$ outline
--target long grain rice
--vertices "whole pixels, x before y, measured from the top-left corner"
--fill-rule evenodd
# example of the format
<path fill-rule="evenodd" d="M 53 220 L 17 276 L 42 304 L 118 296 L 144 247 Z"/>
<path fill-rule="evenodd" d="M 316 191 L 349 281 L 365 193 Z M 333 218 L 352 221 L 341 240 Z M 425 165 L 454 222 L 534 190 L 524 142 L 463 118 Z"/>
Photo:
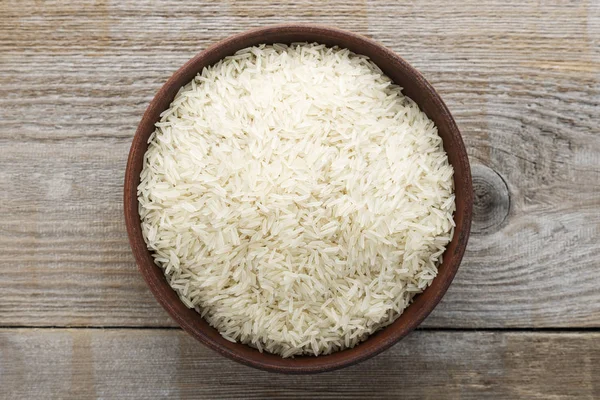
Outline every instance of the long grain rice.
<path fill-rule="evenodd" d="M 205 70 L 181 89 L 150 137 L 138 192 L 143 235 L 157 265 L 163 268 L 169 283 L 188 307 L 195 309 L 226 338 L 286 357 L 303 354 L 319 355 L 354 346 L 375 331 L 393 322 L 411 302 L 412 297 L 431 284 L 454 228 L 453 172 L 434 123 L 367 58 L 346 50 L 315 44 L 276 45 L 247 48 Z"/>

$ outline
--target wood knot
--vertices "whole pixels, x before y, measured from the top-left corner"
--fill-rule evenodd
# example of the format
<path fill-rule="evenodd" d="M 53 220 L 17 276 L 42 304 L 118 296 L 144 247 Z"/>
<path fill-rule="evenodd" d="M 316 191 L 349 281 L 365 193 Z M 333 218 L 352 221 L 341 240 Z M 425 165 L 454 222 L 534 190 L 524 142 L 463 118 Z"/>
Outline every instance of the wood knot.
<path fill-rule="evenodd" d="M 476 164 L 472 166 L 472 173 L 474 197 L 472 228 L 472 233 L 485 234 L 489 234 L 497 231 L 502 227 L 508 216 L 510 209 L 510 194 L 507 185 L 500 175 L 488 167 L 480 164 Z"/>

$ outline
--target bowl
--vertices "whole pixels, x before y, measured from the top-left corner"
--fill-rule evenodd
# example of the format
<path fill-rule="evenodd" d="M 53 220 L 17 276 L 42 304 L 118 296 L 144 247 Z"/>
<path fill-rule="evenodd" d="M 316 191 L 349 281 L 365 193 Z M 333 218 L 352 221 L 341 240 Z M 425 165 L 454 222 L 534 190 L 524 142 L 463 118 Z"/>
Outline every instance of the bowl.
<path fill-rule="evenodd" d="M 313 373 L 327 371 L 348 366 L 370 358 L 390 347 L 418 326 L 437 305 L 447 290 L 457 271 L 467 244 L 471 223 L 473 199 L 470 168 L 465 147 L 456 123 L 439 95 L 418 71 L 396 54 L 379 43 L 357 34 L 329 27 L 299 24 L 284 24 L 255 29 L 227 38 L 201 52 L 176 71 L 154 97 L 144 114 L 133 139 L 126 169 L 124 187 L 124 214 L 131 247 L 140 271 L 156 299 L 179 325 L 192 336 L 210 348 L 231 359 L 250 366 L 274 372 L 291 373 Z M 241 49 L 259 44 L 288 43 L 294 42 L 316 42 L 331 46 L 336 45 L 367 56 L 376 64 L 397 84 L 404 88 L 403 93 L 412 98 L 437 126 L 450 162 L 454 169 L 454 178 L 456 201 L 456 210 L 454 217 L 456 225 L 454 236 L 443 255 L 443 262 L 439 267 L 439 273 L 430 286 L 417 296 L 394 323 L 373 334 L 363 342 L 353 348 L 340 351 L 328 355 L 287 358 L 257 350 L 244 344 L 233 343 L 225 339 L 194 310 L 186 307 L 168 284 L 161 269 L 155 264 L 142 236 L 140 217 L 138 211 L 137 188 L 149 137 L 154 130 L 154 125 L 160 118 L 161 112 L 167 109 L 180 88 L 189 82 L 204 68 Z"/>

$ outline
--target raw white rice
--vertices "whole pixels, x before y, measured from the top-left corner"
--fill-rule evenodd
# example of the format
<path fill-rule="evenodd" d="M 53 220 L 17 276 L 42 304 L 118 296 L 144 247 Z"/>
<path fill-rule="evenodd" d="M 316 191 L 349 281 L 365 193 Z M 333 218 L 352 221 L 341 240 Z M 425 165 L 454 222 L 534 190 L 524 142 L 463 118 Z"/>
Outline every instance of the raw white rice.
<path fill-rule="evenodd" d="M 182 88 L 150 137 L 138 192 L 144 239 L 170 284 L 187 306 L 195 309 L 226 338 L 286 357 L 303 354 L 319 355 L 354 346 L 376 330 L 393 322 L 417 294 L 431 284 L 454 229 L 453 172 L 434 123 L 366 57 L 341 49 L 315 44 L 252 46 L 202 71 L 192 82 Z"/>

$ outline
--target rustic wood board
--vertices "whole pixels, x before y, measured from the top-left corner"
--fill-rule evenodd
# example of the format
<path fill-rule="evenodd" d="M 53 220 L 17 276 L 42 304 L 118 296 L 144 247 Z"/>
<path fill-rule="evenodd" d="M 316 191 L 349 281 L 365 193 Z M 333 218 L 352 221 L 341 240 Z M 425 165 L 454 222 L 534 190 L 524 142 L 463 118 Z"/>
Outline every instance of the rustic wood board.
<path fill-rule="evenodd" d="M 600 264 L 598 260 L 600 228 L 600 4 L 596 1 L 459 1 L 387 2 L 380 0 L 293 1 L 288 3 L 261 1 L 60 1 L 6 0 L 0 1 L 0 320 L 0 398 L 167 397 L 230 397 L 299 396 L 321 398 L 378 396 L 417 398 L 599 398 Z M 145 108 L 162 83 L 185 61 L 215 41 L 249 28 L 282 22 L 308 22 L 332 25 L 362 33 L 389 46 L 425 74 L 442 95 L 460 125 L 473 165 L 476 201 L 473 231 L 463 264 L 446 297 L 418 332 L 373 360 L 347 370 L 311 377 L 288 377 L 257 372 L 217 356 L 177 330 L 156 328 L 175 326 L 146 289 L 130 254 L 122 214 L 122 183 L 127 154 L 135 128 Z M 86 327 L 128 328 L 106 330 Z"/>
<path fill-rule="evenodd" d="M 55 2 L 0 2 L 0 215 L 0 265 L 4 274 L 0 280 L 0 324 L 14 326 L 172 326 L 172 322 L 154 302 L 138 274 L 129 251 L 122 218 L 122 178 L 130 141 L 146 104 L 166 78 L 187 59 L 216 40 L 254 26 L 285 21 L 321 22 L 352 29 L 385 43 L 420 69 L 440 91 L 457 119 L 472 158 L 478 198 L 472 236 L 463 265 L 444 301 L 425 324 L 431 327 L 600 327 L 600 271 L 597 254 L 600 237 L 600 80 L 600 11 L 597 4 L 552 2 L 515 4 L 466 2 L 448 8 L 443 1 L 407 5 L 378 1 L 335 1 L 324 7 L 319 2 L 301 1 L 284 8 L 267 2 Z"/>
<path fill-rule="evenodd" d="M 315 399 L 413 398 L 484 399 L 515 398 L 538 399 L 592 399 L 600 397 L 600 386 L 597 377 L 600 372 L 600 333 L 595 333 L 451 332 L 417 331 L 388 351 L 364 363 L 339 371 L 309 376 L 290 376 L 261 372 L 218 356 L 179 330 L 97 329 L 56 330 L 0 329 L 0 359 L 2 366 L 0 377 L 0 398 L 47 398 L 50 392 L 54 398 L 77 399 L 93 397 L 110 399 L 151 398 L 265 398 L 271 396 L 279 398 L 301 397 Z"/>

